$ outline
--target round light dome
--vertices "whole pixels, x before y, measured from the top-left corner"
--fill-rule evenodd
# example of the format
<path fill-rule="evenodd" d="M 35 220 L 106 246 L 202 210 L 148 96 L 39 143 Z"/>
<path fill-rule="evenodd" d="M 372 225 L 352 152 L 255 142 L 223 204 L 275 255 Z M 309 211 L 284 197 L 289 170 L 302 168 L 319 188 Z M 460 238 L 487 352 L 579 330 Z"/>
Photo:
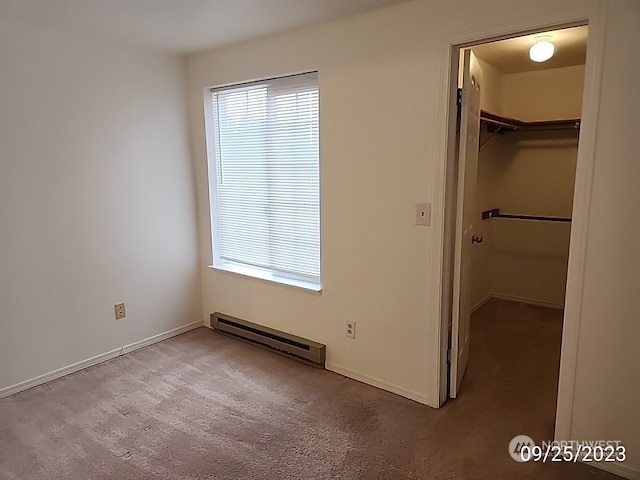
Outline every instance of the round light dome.
<path fill-rule="evenodd" d="M 531 60 L 537 62 L 544 62 L 548 60 L 553 56 L 555 48 L 554 44 L 546 40 L 538 41 L 530 47 L 529 55 Z"/>

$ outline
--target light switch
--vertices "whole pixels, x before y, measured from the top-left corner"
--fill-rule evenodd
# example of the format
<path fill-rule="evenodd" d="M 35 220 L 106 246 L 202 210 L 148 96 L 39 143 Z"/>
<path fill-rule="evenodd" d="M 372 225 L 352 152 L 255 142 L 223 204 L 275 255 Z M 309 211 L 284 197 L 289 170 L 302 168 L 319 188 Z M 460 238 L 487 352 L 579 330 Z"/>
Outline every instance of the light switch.
<path fill-rule="evenodd" d="M 416 206 L 416 225 L 425 226 L 431 226 L 431 203 L 417 203 Z"/>

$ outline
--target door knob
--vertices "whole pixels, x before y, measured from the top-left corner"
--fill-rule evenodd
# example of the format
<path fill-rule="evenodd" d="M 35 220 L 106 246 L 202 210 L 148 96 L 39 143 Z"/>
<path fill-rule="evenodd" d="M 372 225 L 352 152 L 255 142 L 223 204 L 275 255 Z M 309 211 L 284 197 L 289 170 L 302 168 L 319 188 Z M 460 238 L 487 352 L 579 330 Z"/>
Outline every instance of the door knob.
<path fill-rule="evenodd" d="M 473 236 L 472 237 L 472 243 L 477 244 L 482 244 L 484 240 L 482 235 L 475 235 Z"/>

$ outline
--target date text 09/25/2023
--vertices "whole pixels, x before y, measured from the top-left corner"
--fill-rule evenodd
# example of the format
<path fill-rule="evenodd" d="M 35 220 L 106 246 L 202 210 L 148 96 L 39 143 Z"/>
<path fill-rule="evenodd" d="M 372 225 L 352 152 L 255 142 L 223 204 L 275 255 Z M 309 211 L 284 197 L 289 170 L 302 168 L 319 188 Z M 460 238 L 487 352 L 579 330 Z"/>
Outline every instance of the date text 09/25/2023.
<path fill-rule="evenodd" d="M 626 458 L 626 448 L 619 440 L 577 441 L 573 440 L 567 441 L 543 441 L 539 446 L 529 437 L 525 435 L 518 435 L 512 439 L 509 445 L 509 453 L 516 462 L 578 462 L 624 462 Z"/>

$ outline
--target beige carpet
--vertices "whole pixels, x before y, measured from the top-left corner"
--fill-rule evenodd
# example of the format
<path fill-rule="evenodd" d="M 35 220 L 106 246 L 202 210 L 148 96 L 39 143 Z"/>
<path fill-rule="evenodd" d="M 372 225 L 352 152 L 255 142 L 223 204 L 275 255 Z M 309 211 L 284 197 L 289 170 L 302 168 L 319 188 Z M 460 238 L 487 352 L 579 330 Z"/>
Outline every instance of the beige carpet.
<path fill-rule="evenodd" d="M 507 455 L 507 444 L 514 435 L 524 433 L 539 441 L 552 435 L 561 317 L 555 311 L 492 300 L 474 317 L 472 361 L 459 398 L 436 410 L 326 371 L 318 370 L 202 328 L 0 401 L 0 479 L 84 480 L 111 479 L 350 479 L 609 479 L 618 478 L 579 464 L 518 464 Z"/>

